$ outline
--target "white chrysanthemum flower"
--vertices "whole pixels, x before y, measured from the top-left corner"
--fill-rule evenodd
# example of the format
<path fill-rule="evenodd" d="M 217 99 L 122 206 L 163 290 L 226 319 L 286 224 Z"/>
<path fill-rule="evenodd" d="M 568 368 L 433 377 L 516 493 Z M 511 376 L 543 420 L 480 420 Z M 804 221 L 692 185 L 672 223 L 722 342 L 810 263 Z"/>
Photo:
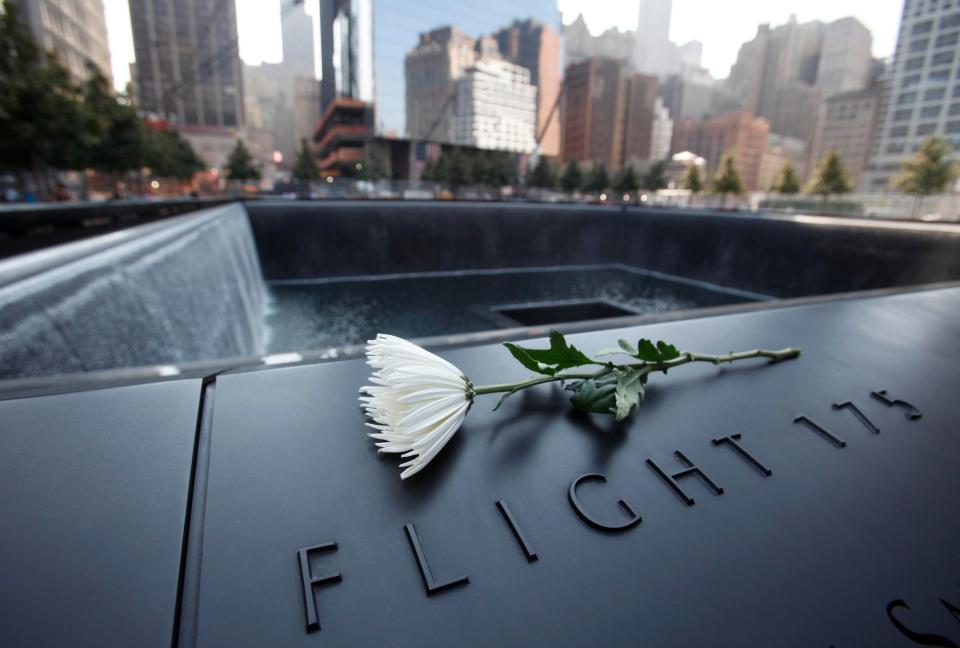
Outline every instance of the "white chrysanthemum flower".
<path fill-rule="evenodd" d="M 407 461 L 401 464 L 401 479 L 406 479 L 423 469 L 440 451 L 460 427 L 472 403 L 474 389 L 465 375 L 452 364 L 412 343 L 392 335 L 378 334 L 376 339 L 368 341 L 366 352 L 368 364 L 376 370 L 371 377 L 373 385 L 362 387 L 360 400 L 371 422 L 366 425 L 378 431 L 370 434 L 381 452 L 400 453 Z"/>

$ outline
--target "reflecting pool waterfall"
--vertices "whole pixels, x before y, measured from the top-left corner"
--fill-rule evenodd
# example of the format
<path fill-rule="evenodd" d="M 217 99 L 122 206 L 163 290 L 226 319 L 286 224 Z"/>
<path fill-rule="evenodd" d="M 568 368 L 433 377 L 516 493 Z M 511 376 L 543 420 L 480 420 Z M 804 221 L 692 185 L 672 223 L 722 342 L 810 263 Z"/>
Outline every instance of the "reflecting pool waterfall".
<path fill-rule="evenodd" d="M 267 298 L 257 253 L 246 214 L 241 205 L 232 204 L 33 254 L 0 262 L 0 379 L 24 377 L 254 355 L 264 351 L 264 312 Z"/>

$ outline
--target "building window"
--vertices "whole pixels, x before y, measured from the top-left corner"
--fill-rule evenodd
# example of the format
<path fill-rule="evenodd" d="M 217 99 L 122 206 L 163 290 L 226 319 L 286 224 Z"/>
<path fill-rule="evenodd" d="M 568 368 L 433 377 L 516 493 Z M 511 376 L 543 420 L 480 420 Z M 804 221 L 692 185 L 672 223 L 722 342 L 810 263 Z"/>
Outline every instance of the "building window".
<path fill-rule="evenodd" d="M 955 116 L 960 115 L 960 103 L 955 103 L 950 106 L 948 113 L 949 116 Z"/>
<path fill-rule="evenodd" d="M 935 118 L 939 116 L 941 111 L 941 105 L 934 105 L 932 106 L 928 106 L 923 108 L 920 113 L 920 118 Z"/>
<path fill-rule="evenodd" d="M 909 121 L 913 113 L 913 109 L 902 109 L 894 112 L 893 121 L 897 122 L 904 121 Z M 960 106 L 960 104 L 956 105 Z"/>
<path fill-rule="evenodd" d="M 951 121 L 947 123 L 945 129 L 947 133 L 960 133 L 960 121 Z"/>
<path fill-rule="evenodd" d="M 902 153 L 904 149 L 904 144 L 901 142 L 893 142 L 887 145 L 885 152 L 888 154 L 893 154 Z"/>
<path fill-rule="evenodd" d="M 925 61 L 925 57 L 921 56 L 922 57 L 917 57 L 907 60 L 904 67 L 905 71 L 909 71 L 921 69 L 923 66 Z"/>
<path fill-rule="evenodd" d="M 945 95 L 945 89 L 941 88 L 933 88 L 935 89 L 930 89 L 925 92 L 923 97 L 925 101 L 931 101 L 943 99 Z"/>
<path fill-rule="evenodd" d="M 915 86 L 919 84 L 921 79 L 921 75 L 917 74 L 913 74 L 904 77 L 901 81 L 901 88 L 907 88 Z"/>
<path fill-rule="evenodd" d="M 900 94 L 897 99 L 897 105 L 904 105 L 912 103 L 916 100 L 917 96 L 917 92 L 913 91 Z M 960 86 L 957 87 L 960 88 Z"/>
<path fill-rule="evenodd" d="M 916 135 L 920 136 L 927 135 L 934 133 L 936 129 L 936 123 L 931 122 L 918 125 L 916 131 Z"/>
<path fill-rule="evenodd" d="M 933 83 L 945 83 L 949 80 L 950 76 L 950 69 L 942 69 L 940 70 L 936 70 L 929 73 L 927 78 L 928 82 Z"/>
<path fill-rule="evenodd" d="M 929 38 L 925 38 L 917 40 L 911 42 L 910 45 L 909 51 L 913 53 L 925 52 L 929 44 L 930 40 Z"/>
<path fill-rule="evenodd" d="M 946 34 L 942 34 L 937 37 L 935 43 L 935 47 L 942 47 L 954 45 L 960 42 L 960 32 L 953 32 Z"/>
<path fill-rule="evenodd" d="M 894 138 L 902 137 L 906 136 L 908 130 L 908 126 L 898 126 L 890 129 L 889 137 Z"/>
<path fill-rule="evenodd" d="M 960 26 L 960 13 L 956 13 L 941 17 L 939 21 L 939 29 L 943 30 L 955 27 Z"/>
<path fill-rule="evenodd" d="M 919 22 L 914 24 L 911 30 L 911 35 L 915 36 L 930 33 L 933 27 L 933 20 L 925 20 L 927 21 Z"/>
<path fill-rule="evenodd" d="M 946 65 L 950 65 L 953 61 L 954 56 L 954 52 L 950 51 L 936 53 L 931 60 L 931 66 Z"/>

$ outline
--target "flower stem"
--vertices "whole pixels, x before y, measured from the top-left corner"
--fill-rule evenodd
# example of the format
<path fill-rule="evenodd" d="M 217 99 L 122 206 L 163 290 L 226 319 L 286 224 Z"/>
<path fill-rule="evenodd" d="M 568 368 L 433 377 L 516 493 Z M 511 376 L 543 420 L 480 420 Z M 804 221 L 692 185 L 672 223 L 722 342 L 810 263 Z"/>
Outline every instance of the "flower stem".
<path fill-rule="evenodd" d="M 717 355 L 682 352 L 676 358 L 660 363 L 645 362 L 619 365 L 612 363 L 596 362 L 604 368 L 594 372 L 562 372 L 551 375 L 540 376 L 516 383 L 507 383 L 473 387 L 472 396 L 496 393 L 504 393 L 508 395 L 533 386 L 562 380 L 595 379 L 609 374 L 618 369 L 644 370 L 648 373 L 662 371 L 693 362 L 707 362 L 717 365 L 726 362 L 733 362 L 753 358 L 766 358 L 773 362 L 777 362 L 798 357 L 802 351 L 795 348 L 787 348 L 779 350 L 768 350 L 760 349 Z"/>

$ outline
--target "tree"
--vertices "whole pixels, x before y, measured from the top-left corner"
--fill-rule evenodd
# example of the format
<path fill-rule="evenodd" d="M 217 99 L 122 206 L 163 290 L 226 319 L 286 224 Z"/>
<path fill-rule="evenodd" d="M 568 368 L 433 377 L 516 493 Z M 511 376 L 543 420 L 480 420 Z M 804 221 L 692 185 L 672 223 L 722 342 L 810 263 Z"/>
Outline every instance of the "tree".
<path fill-rule="evenodd" d="M 261 171 L 255 164 L 251 154 L 245 146 L 242 140 L 237 140 L 237 144 L 231 152 L 228 157 L 226 165 L 226 176 L 228 180 L 259 180 L 261 176 Z"/>
<path fill-rule="evenodd" d="M 944 191 L 946 187 L 956 179 L 958 174 L 957 165 L 948 160 L 953 151 L 948 141 L 940 137 L 930 137 L 922 143 L 916 154 L 902 163 L 900 172 L 892 181 L 893 185 L 908 194 L 915 196 L 913 214 L 915 218 L 924 198 L 928 196 Z"/>
<path fill-rule="evenodd" d="M 545 156 L 541 155 L 534 166 L 529 169 L 526 175 L 527 186 L 545 189 L 551 189 L 556 187 L 558 181 L 555 169 L 548 158 Z"/>
<path fill-rule="evenodd" d="M 797 194 L 800 190 L 800 182 L 791 163 L 788 160 L 781 168 L 775 177 L 770 190 L 779 194 L 790 195 Z"/>
<path fill-rule="evenodd" d="M 5 0 L 0 15 L 0 167 L 21 171 L 20 179 L 21 189 L 25 188 L 25 174 L 29 172 L 43 197 L 47 192 L 50 167 L 81 168 L 80 154 L 89 143 L 85 129 L 87 122 L 82 111 L 79 89 L 72 83 L 65 68 L 57 62 L 53 55 L 45 52 L 37 45 L 25 23 L 20 18 L 17 3 Z"/>
<path fill-rule="evenodd" d="M 579 165 L 576 159 L 573 159 L 568 162 L 560 179 L 561 189 L 569 193 L 578 190 L 583 182 L 583 175 Z"/>
<path fill-rule="evenodd" d="M 142 167 L 148 160 L 148 135 L 142 120 L 131 105 L 121 102 L 111 89 L 107 80 L 98 70 L 94 70 L 82 87 L 82 93 L 88 133 L 92 142 L 85 148 L 84 165 L 112 176 L 116 184 L 119 174 Z"/>
<path fill-rule="evenodd" d="M 610 185 L 610 180 L 605 165 L 601 162 L 597 162 L 591 170 L 585 182 L 584 189 L 588 191 L 601 192 Z"/>
<path fill-rule="evenodd" d="M 441 160 L 446 157 L 446 163 L 440 167 L 445 169 L 445 173 L 442 181 L 454 192 L 464 185 L 469 184 L 472 180 L 473 170 L 460 149 L 455 148 L 441 154 Z"/>
<path fill-rule="evenodd" d="M 619 192 L 628 193 L 636 191 L 641 188 L 635 172 L 631 165 L 627 165 L 618 175 L 614 182 L 614 189 Z"/>
<path fill-rule="evenodd" d="M 820 195 L 824 208 L 829 196 L 834 195 L 848 193 L 851 187 L 837 150 L 831 149 L 817 165 L 807 191 L 811 194 Z"/>
<path fill-rule="evenodd" d="M 147 128 L 145 164 L 151 169 L 153 175 L 160 177 L 174 178 L 182 182 L 189 180 L 198 172 L 205 168 L 203 161 L 199 158 L 191 146 L 177 131 L 168 128 L 156 129 Z"/>
<path fill-rule="evenodd" d="M 716 174 L 713 179 L 711 187 L 712 192 L 721 196 L 721 208 L 725 207 L 726 198 L 728 194 L 740 195 L 743 191 L 742 184 L 736 167 L 735 160 L 732 154 L 728 153 L 722 157 Z"/>
<path fill-rule="evenodd" d="M 666 160 L 661 160 L 653 163 L 645 176 L 643 184 L 645 189 L 656 191 L 667 187 L 666 168 Z"/>
<path fill-rule="evenodd" d="M 362 166 L 360 175 L 363 179 L 375 181 L 387 177 L 388 171 L 385 159 L 380 149 L 374 146 L 368 146 Z"/>
<path fill-rule="evenodd" d="M 682 180 L 682 184 L 683 188 L 691 192 L 691 195 L 695 195 L 703 190 L 703 182 L 701 178 L 699 167 L 695 164 L 690 164 L 687 169 Z"/>
<path fill-rule="evenodd" d="M 296 159 L 293 170 L 293 177 L 299 180 L 304 180 L 309 181 L 319 179 L 320 174 L 313 155 L 308 146 L 306 138 L 301 138 L 301 146 Z"/>

